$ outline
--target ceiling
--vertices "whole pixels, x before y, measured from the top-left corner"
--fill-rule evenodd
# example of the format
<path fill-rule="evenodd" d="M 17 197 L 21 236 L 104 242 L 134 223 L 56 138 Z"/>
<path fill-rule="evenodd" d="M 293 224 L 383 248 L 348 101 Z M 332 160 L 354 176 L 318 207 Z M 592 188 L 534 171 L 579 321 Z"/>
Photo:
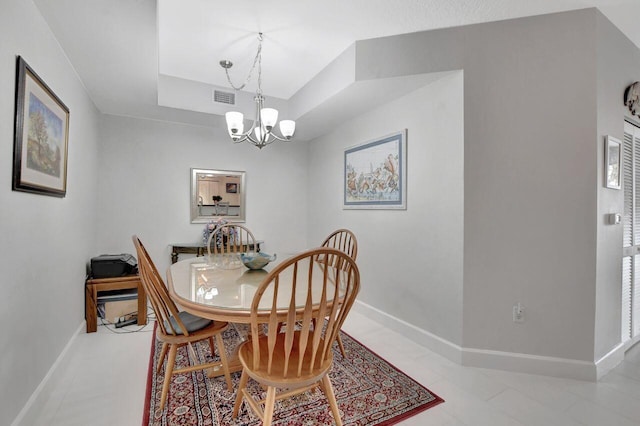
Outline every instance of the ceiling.
<path fill-rule="evenodd" d="M 246 80 L 258 47 L 258 31 L 264 34 L 262 53 L 262 89 L 269 103 L 286 112 L 287 101 L 356 41 L 370 38 L 590 7 L 596 7 L 640 48 L 639 0 L 322 0 L 232 0 L 34 0 L 77 72 L 98 109 L 104 113 L 145 117 L 213 126 L 223 126 L 222 112 L 232 109 L 227 105 L 212 105 L 212 88 L 233 92 L 218 61 L 225 59 L 235 62 L 229 74 L 237 87 Z M 338 118 L 330 115 L 328 105 L 318 104 L 317 110 L 298 121 L 296 138 L 312 139 L 326 126 L 337 124 Z M 350 104 L 352 111 L 342 110 L 342 118 L 371 107 L 373 100 L 367 98 L 370 87 L 350 87 L 343 95 L 341 105 Z M 403 79 L 383 82 L 384 89 L 397 96 L 430 79 L 413 78 L 409 83 Z M 245 89 L 247 97 L 256 89 L 255 76 Z"/>

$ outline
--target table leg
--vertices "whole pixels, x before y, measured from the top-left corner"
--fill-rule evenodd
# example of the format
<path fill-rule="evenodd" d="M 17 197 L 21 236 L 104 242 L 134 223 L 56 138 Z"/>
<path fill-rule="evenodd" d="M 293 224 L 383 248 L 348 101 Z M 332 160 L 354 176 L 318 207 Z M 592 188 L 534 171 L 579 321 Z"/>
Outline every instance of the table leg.
<path fill-rule="evenodd" d="M 97 292 L 94 285 L 89 284 L 85 286 L 85 309 L 86 331 L 87 333 L 96 332 L 97 330 L 97 306 L 96 302 L 97 298 Z"/>
<path fill-rule="evenodd" d="M 238 351 L 241 344 L 242 344 L 249 339 L 249 334 L 245 334 L 241 332 L 241 330 L 237 329 L 238 333 L 240 333 L 241 340 L 235 348 L 234 348 L 232 353 L 227 357 L 227 361 L 229 366 L 230 373 L 241 372 L 242 370 L 242 365 L 239 359 Z M 209 378 L 223 376 L 224 373 L 221 367 L 217 368 L 212 368 L 207 370 L 207 375 Z M 250 329 L 246 331 L 250 334 Z"/>
<path fill-rule="evenodd" d="M 242 365 L 239 360 L 238 353 L 238 346 L 234 349 L 233 353 L 228 356 L 227 359 L 228 364 L 230 373 L 241 372 L 242 370 Z M 207 376 L 210 378 L 224 376 L 224 372 L 221 366 L 219 367 L 211 368 L 206 371 Z"/>

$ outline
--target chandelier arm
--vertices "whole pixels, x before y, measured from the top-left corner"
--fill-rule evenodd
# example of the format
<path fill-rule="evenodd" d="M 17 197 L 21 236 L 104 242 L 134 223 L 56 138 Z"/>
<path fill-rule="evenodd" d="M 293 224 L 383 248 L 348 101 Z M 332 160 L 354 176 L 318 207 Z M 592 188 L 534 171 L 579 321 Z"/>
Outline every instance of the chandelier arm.
<path fill-rule="evenodd" d="M 272 131 L 271 133 L 270 131 L 270 136 L 272 136 L 276 139 L 285 142 L 290 142 L 291 140 L 291 138 L 287 139 L 286 137 L 281 137 L 277 135 L 277 134 Z"/>
<path fill-rule="evenodd" d="M 240 143 L 248 140 L 248 135 L 244 134 L 243 134 L 241 138 L 237 139 L 232 139 L 233 143 Z"/>
<path fill-rule="evenodd" d="M 247 135 L 245 139 L 251 143 L 257 146 L 262 147 L 270 144 L 274 142 L 276 139 L 271 138 L 271 136 L 275 136 L 273 133 L 269 132 L 270 133 L 265 133 L 262 137 L 262 139 L 259 139 L 255 138 L 253 134 L 251 134 Z"/>
<path fill-rule="evenodd" d="M 263 147 L 272 143 L 277 139 L 282 141 L 286 141 L 286 139 L 283 139 L 276 137 L 276 139 L 271 139 L 268 137 L 264 139 L 266 140 L 261 141 L 256 139 L 250 134 L 243 134 L 243 136 L 237 140 L 233 140 L 233 143 L 241 143 L 246 141 L 258 147 Z M 270 136 L 274 136 L 276 135 L 270 134 Z"/>

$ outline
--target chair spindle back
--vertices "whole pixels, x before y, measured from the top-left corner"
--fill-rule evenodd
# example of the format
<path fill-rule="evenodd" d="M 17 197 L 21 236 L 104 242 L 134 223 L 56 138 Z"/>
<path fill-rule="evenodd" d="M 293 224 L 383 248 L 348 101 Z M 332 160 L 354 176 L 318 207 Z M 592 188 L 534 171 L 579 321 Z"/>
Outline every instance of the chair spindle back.
<path fill-rule="evenodd" d="M 133 240 L 138 257 L 138 267 L 141 281 L 153 308 L 157 319 L 157 325 L 165 335 L 176 335 L 183 334 L 188 337 L 189 333 L 178 315 L 179 310 L 171 298 L 164 282 L 151 259 L 146 249 L 138 237 L 134 235 Z"/>
<path fill-rule="evenodd" d="M 358 253 L 358 247 L 357 240 L 354 233 L 347 229 L 338 229 L 330 234 L 323 242 L 320 246 L 334 248 L 345 253 L 355 261 Z M 330 259 L 329 261 L 335 260 L 338 259 Z"/>
<path fill-rule="evenodd" d="M 357 265 L 347 254 L 337 249 L 324 247 L 307 251 L 290 258 L 279 265 L 267 275 L 258 288 L 252 302 L 251 311 L 251 323 L 253 363 L 255 369 L 265 360 L 261 357 L 267 357 L 267 370 L 269 374 L 282 374 L 282 377 L 299 377 L 325 367 L 332 359 L 332 346 L 359 290 L 360 277 Z M 260 336 L 261 326 L 265 321 L 268 325 L 267 346 L 260 348 Z M 279 325 L 285 323 L 284 332 L 279 332 Z M 286 301 L 288 308 L 283 310 Z M 320 326 L 314 328 L 314 322 Z"/>
<path fill-rule="evenodd" d="M 256 241 L 252 232 L 247 228 L 238 224 L 226 224 L 216 228 L 209 236 L 207 244 L 207 250 L 209 257 L 212 254 L 239 253 L 247 251 L 256 251 Z"/>

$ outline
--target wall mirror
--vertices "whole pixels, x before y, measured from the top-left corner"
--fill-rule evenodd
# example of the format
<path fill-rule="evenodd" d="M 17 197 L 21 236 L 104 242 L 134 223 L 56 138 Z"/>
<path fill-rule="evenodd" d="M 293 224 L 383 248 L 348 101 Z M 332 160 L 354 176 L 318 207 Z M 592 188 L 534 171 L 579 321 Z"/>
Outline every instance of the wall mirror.
<path fill-rule="evenodd" d="M 246 189 L 245 178 L 245 172 L 241 171 L 199 169 L 191 168 L 191 223 L 206 223 L 212 220 L 223 218 L 231 222 L 245 222 Z"/>

